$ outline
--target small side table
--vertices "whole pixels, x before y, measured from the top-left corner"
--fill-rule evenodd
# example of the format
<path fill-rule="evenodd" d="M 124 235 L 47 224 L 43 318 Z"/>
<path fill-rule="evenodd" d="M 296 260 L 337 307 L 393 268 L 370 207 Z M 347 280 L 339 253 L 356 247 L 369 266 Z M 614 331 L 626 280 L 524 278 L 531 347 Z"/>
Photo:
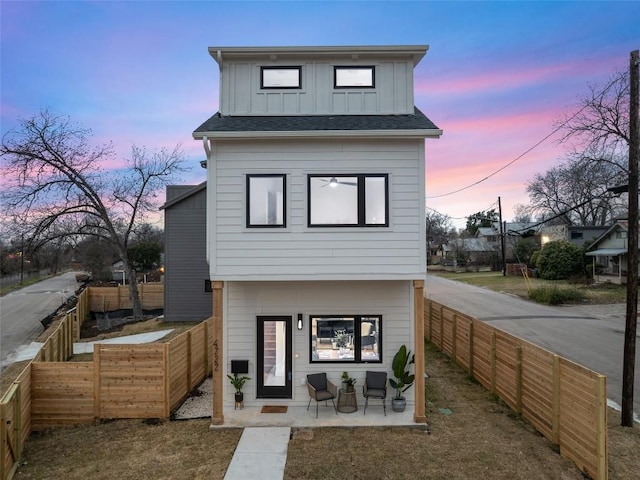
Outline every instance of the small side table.
<path fill-rule="evenodd" d="M 337 410 L 342 413 L 352 413 L 357 411 L 357 402 L 355 389 L 351 391 L 347 391 L 343 388 L 340 388 L 339 390 Z"/>

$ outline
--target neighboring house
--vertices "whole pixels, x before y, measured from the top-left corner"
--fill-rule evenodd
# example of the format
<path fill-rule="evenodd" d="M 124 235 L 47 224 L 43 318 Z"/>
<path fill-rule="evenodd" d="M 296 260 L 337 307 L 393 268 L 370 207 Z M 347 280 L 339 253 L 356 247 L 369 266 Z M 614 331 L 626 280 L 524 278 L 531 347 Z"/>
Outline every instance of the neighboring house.
<path fill-rule="evenodd" d="M 212 317 L 212 308 L 209 269 L 206 259 L 206 181 L 198 185 L 168 186 L 166 192 L 166 202 L 163 206 L 165 216 L 164 313 L 165 321 L 199 321 Z"/>
<path fill-rule="evenodd" d="M 618 221 L 599 237 L 594 241 L 586 255 L 593 258 L 593 277 L 596 282 L 604 282 L 618 284 L 622 284 L 626 283 L 627 268 L 627 258 L 628 248 L 627 237 L 629 225 L 627 221 Z"/>
<path fill-rule="evenodd" d="M 306 406 L 309 398 L 305 382 L 307 373 L 325 372 L 335 384 L 345 370 L 362 385 L 366 370 L 391 372 L 392 357 L 403 343 L 416 353 L 416 382 L 407 400 L 417 422 L 424 422 L 423 304 L 426 256 L 424 210 L 425 188 L 425 138 L 438 138 L 442 132 L 414 104 L 413 69 L 428 51 L 426 46 L 368 46 L 364 47 L 210 47 L 209 52 L 220 67 L 220 110 L 194 131 L 194 138 L 202 141 L 207 157 L 207 189 L 206 252 L 213 295 L 213 423 L 224 423 L 224 409 L 234 406 L 233 390 L 226 379 L 233 360 L 249 360 L 244 399 L 246 405 L 280 404 Z M 172 264 L 167 252 L 167 274 Z"/>
<path fill-rule="evenodd" d="M 583 247 L 587 243 L 593 242 L 595 240 L 605 233 L 610 227 L 608 226 L 575 226 L 555 225 L 541 228 L 542 244 L 557 240 L 567 240 L 579 247 Z"/>
<path fill-rule="evenodd" d="M 465 268 L 472 265 L 475 267 L 484 266 L 493 266 L 500 257 L 500 244 L 486 241 L 484 238 L 473 238 L 462 238 L 450 240 L 441 246 L 442 258 L 445 266 L 460 267 Z"/>

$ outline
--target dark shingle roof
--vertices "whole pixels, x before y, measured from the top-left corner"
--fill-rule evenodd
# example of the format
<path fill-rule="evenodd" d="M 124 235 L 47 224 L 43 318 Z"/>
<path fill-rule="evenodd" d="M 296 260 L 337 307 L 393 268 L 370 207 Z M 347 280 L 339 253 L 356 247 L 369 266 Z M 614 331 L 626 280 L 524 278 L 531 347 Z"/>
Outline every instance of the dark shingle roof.
<path fill-rule="evenodd" d="M 303 116 L 223 116 L 217 113 L 206 121 L 195 130 L 194 134 L 210 132 L 272 132 L 301 131 L 382 130 L 438 130 L 438 127 L 419 110 L 415 108 L 414 114 L 402 115 L 325 115 Z"/>

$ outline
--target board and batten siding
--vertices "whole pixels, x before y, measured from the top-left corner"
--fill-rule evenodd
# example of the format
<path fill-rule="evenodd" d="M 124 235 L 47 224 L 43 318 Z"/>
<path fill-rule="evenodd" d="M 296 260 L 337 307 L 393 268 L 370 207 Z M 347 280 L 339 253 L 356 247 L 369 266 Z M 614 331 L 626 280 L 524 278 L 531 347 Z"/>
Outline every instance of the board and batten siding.
<path fill-rule="evenodd" d="M 208 167 L 209 224 L 208 245 L 211 279 L 230 280 L 324 280 L 333 279 L 350 280 L 419 279 L 425 276 L 424 175 L 424 141 L 413 139 L 326 140 L 312 141 L 221 141 L 214 144 Z M 307 227 L 307 174 L 369 174 L 384 173 L 389 174 L 389 227 Z M 287 174 L 286 228 L 246 228 L 246 174 Z"/>
<path fill-rule="evenodd" d="M 165 286 L 164 313 L 166 321 L 198 321 L 208 319 L 212 314 L 212 294 L 205 292 L 204 285 L 209 276 L 209 267 L 205 259 L 206 241 L 206 189 L 200 189 L 195 193 L 164 209 L 165 217 L 165 269 L 164 280 Z M 167 201 L 189 192 L 181 187 L 169 186 L 167 190 Z"/>
<path fill-rule="evenodd" d="M 314 61 L 299 62 L 287 60 L 280 61 L 225 62 L 221 76 L 220 112 L 224 115 L 270 115 L 296 115 L 365 114 L 369 115 L 396 114 L 412 114 L 414 110 L 413 83 L 413 59 L 403 60 L 382 60 L 374 61 L 367 59 L 358 60 Z M 301 89 L 260 89 L 261 67 L 278 66 L 301 66 L 302 84 Z M 359 66 L 375 66 L 375 88 L 334 88 L 334 66 Z"/>
<path fill-rule="evenodd" d="M 413 289 L 411 281 L 327 281 L 321 282 L 309 281 L 305 282 L 226 282 L 224 292 L 224 331 L 226 347 L 224 363 L 225 367 L 224 374 L 230 372 L 231 360 L 249 360 L 249 380 L 244 389 L 244 402 L 248 405 L 279 404 L 306 406 L 309 398 L 305 380 L 308 373 L 326 372 L 330 380 L 339 386 L 341 373 L 345 370 L 362 385 L 367 370 L 384 371 L 391 375 L 391 364 L 394 354 L 403 343 L 413 351 Z M 332 315 L 382 315 L 382 331 L 383 363 L 309 363 L 310 335 L 309 315 Z M 291 316 L 293 323 L 293 386 L 292 399 L 256 399 L 256 355 L 257 319 L 258 315 Z M 224 402 L 227 406 L 234 404 L 233 388 L 225 381 Z M 303 313 L 304 323 L 302 330 L 296 330 L 297 313 Z M 357 390 L 359 406 L 364 404 L 360 386 Z M 407 395 L 407 403 L 414 404 L 413 395 Z"/>

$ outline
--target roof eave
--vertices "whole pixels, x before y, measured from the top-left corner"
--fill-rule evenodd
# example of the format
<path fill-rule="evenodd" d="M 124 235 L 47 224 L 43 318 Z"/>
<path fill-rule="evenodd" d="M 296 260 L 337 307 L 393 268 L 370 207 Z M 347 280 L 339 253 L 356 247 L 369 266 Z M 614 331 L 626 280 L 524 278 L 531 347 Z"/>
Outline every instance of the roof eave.
<path fill-rule="evenodd" d="M 421 138 L 439 138 L 443 132 L 441 129 L 398 129 L 396 130 L 324 130 L 302 131 L 219 131 L 200 132 L 198 131 L 193 132 L 193 138 L 199 140 L 204 138 L 215 139 L 236 139 L 259 138 L 315 138 L 331 136 L 332 137 L 345 137 L 349 138 L 368 137 Z"/>

